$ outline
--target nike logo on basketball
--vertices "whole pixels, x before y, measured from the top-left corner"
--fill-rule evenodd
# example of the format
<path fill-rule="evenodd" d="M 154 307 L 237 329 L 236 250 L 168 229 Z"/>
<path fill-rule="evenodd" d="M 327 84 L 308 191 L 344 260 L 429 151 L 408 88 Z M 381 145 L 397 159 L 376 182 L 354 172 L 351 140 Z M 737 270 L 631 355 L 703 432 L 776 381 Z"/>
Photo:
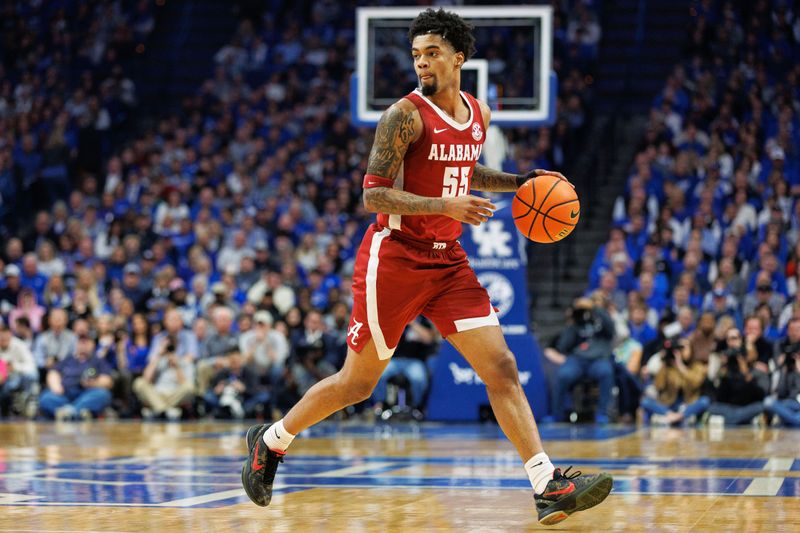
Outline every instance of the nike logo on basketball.
<path fill-rule="evenodd" d="M 437 134 L 447 130 L 449 128 L 441 128 L 443 129 L 434 128 L 434 133 L 436 133 Z"/>
<path fill-rule="evenodd" d="M 571 210 L 570 215 L 570 217 L 574 219 L 575 217 L 576 219 L 580 212 L 581 211 L 576 212 Z"/>

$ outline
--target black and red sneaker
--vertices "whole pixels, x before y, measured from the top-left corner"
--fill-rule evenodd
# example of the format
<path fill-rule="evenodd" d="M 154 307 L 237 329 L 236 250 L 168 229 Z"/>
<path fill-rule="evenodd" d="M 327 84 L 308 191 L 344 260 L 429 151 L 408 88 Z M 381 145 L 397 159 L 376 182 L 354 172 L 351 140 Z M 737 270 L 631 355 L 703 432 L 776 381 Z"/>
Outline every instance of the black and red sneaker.
<path fill-rule="evenodd" d="M 254 425 L 247 430 L 246 440 L 249 452 L 249 456 L 242 468 L 242 484 L 249 498 L 257 505 L 264 507 L 268 506 L 271 500 L 273 483 L 277 468 L 279 463 L 283 462 L 284 453 L 278 451 L 270 450 L 261 438 L 270 426 L 264 425 Z"/>
<path fill-rule="evenodd" d="M 557 468 L 542 494 L 534 494 L 539 523 L 543 525 L 551 525 L 561 522 L 574 513 L 588 509 L 601 503 L 608 495 L 612 489 L 613 483 L 612 477 L 606 473 L 602 473 L 595 475 L 582 475 L 579 470 L 568 476 L 570 466 L 563 473 Z"/>

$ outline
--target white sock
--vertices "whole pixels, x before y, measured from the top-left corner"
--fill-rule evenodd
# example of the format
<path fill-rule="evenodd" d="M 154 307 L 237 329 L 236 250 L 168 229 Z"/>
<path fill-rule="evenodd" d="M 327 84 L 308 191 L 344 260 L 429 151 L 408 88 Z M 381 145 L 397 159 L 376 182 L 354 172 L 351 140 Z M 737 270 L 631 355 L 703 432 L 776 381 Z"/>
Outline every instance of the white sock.
<path fill-rule="evenodd" d="M 285 430 L 283 423 L 283 418 L 281 420 L 273 424 L 263 435 L 262 439 L 269 449 L 277 451 L 285 452 L 288 447 L 296 436 Z"/>
<path fill-rule="evenodd" d="M 542 494 L 545 490 L 548 483 L 552 478 L 555 469 L 546 453 L 540 452 L 534 456 L 525 463 L 525 468 L 535 493 Z"/>

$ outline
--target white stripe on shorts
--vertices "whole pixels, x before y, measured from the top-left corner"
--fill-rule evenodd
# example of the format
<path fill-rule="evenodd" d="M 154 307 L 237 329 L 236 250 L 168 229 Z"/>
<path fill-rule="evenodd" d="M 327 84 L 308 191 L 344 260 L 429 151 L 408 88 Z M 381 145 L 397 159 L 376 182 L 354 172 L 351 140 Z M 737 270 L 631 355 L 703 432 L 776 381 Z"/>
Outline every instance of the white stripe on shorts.
<path fill-rule="evenodd" d="M 366 295 L 367 317 L 369 328 L 376 347 L 379 358 L 382 360 L 391 358 L 396 348 L 388 348 L 379 323 L 377 295 L 377 278 L 379 262 L 379 253 L 382 241 L 390 234 L 391 230 L 386 228 L 373 235 L 370 247 L 370 254 L 365 281 L 366 283 Z"/>
<path fill-rule="evenodd" d="M 499 326 L 499 320 L 493 308 L 490 303 L 489 315 L 483 317 L 467 318 L 453 321 L 457 332 L 465 331 L 485 326 Z"/>

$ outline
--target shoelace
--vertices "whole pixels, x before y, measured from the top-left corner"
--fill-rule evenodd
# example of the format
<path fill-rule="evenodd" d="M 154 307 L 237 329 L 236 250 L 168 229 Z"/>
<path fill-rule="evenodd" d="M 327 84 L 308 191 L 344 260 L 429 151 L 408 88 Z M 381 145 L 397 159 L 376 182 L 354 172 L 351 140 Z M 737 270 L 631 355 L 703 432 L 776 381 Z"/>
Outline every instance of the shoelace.
<path fill-rule="evenodd" d="M 568 475 L 568 474 L 572 468 L 572 466 L 568 466 L 562 473 L 558 468 L 557 471 L 559 472 L 559 476 L 565 479 L 569 480 L 574 479 L 578 477 L 583 473 L 579 470 L 574 471 L 571 475 Z"/>

